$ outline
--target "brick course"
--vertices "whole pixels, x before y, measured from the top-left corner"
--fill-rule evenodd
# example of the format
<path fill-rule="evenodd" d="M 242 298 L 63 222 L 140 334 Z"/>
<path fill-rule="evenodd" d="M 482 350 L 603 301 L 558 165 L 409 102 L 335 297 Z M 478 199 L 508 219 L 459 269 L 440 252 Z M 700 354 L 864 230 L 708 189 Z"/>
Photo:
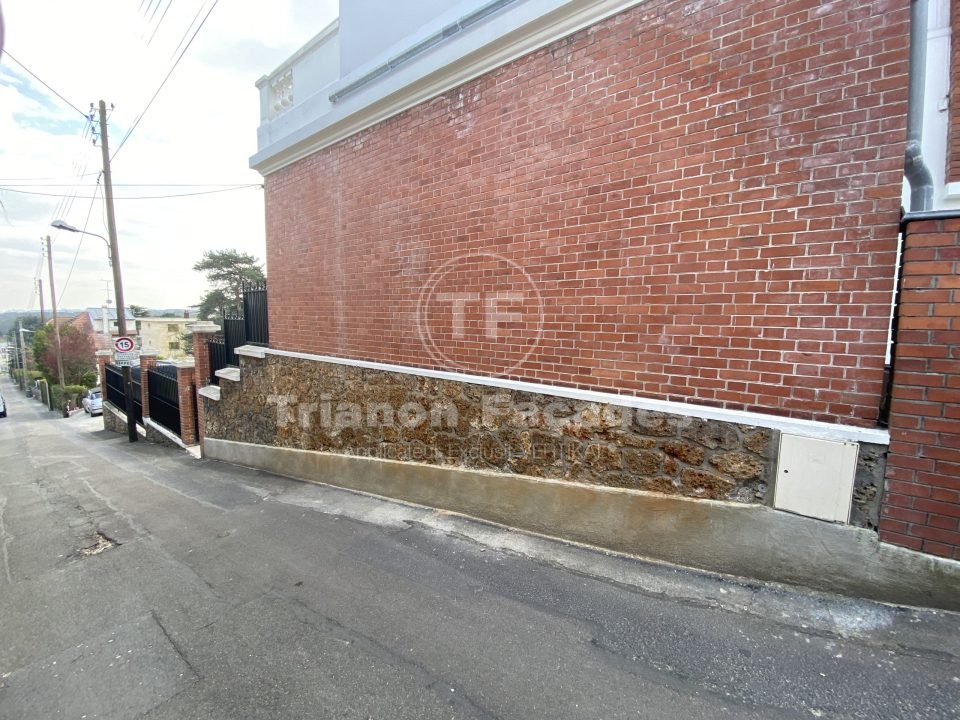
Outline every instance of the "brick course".
<path fill-rule="evenodd" d="M 890 424 L 891 442 L 887 463 L 887 478 L 881 511 L 880 536 L 883 540 L 944 557 L 960 559 L 960 367 L 960 248 L 960 219 L 910 222 L 906 234 L 901 302 Z"/>
<path fill-rule="evenodd" d="M 824 4 L 813 0 L 709 1 L 652 0 L 476 79 L 266 177 L 267 245 L 271 345 L 281 349 L 472 372 L 866 426 L 875 424 L 880 397 L 899 213 L 907 87 L 908 4 L 877 0 Z M 445 263 L 454 270 L 440 287 L 480 298 L 507 290 L 525 298 L 494 337 L 486 335 L 478 303 L 465 308 L 460 330 L 418 311 L 418 302 Z M 951 316 L 917 318 L 918 330 L 944 330 Z M 432 355 L 418 332 L 426 322 L 443 357 Z"/>
<path fill-rule="evenodd" d="M 158 358 L 156 353 L 146 352 L 141 352 L 140 359 L 140 372 L 141 398 L 142 414 L 143 418 L 151 417 L 150 411 L 149 392 L 149 371 L 156 368 L 158 363 Z"/>
<path fill-rule="evenodd" d="M 195 391 L 210 384 L 210 362 L 209 341 L 213 339 L 220 330 L 210 322 L 202 324 L 195 324 L 190 328 L 193 336 L 194 358 Z M 197 416 L 197 441 L 202 445 L 205 434 L 204 404 L 197 395 L 195 399 Z"/>
<path fill-rule="evenodd" d="M 185 445 L 193 445 L 198 443 L 197 430 L 197 418 L 195 406 L 196 401 L 195 374 L 195 368 L 191 365 L 187 365 L 181 361 L 176 367 L 181 431 L 180 438 Z"/>

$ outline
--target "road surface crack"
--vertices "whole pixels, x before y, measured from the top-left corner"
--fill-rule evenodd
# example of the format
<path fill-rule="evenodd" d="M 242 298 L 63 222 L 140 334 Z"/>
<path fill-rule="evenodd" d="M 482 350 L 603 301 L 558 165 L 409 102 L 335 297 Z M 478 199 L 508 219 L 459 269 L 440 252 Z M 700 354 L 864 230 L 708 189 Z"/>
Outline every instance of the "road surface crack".
<path fill-rule="evenodd" d="M 197 679 L 202 680 L 203 676 L 194 666 L 188 658 L 183 650 L 167 629 L 154 609 L 150 609 L 150 613 L 154 621 L 160 629 L 166 639 L 179 657 L 190 670 Z"/>
<path fill-rule="evenodd" d="M 498 716 L 487 709 L 474 700 L 456 683 L 436 674 L 433 670 L 371 637 L 344 625 L 335 619 L 319 612 L 310 607 L 298 598 L 276 595 L 279 599 L 290 603 L 301 611 L 298 619 L 306 626 L 338 641 L 356 645 L 361 650 L 375 657 L 382 658 L 406 668 L 428 689 L 435 693 L 441 700 L 479 720 L 501 720 Z"/>
<path fill-rule="evenodd" d="M 13 584 L 9 563 L 9 558 L 7 546 L 10 541 L 14 539 L 14 536 L 7 533 L 4 518 L 7 502 L 6 496 L 0 496 L 0 559 L 2 559 L 3 570 L 5 579 L 8 584 Z"/>

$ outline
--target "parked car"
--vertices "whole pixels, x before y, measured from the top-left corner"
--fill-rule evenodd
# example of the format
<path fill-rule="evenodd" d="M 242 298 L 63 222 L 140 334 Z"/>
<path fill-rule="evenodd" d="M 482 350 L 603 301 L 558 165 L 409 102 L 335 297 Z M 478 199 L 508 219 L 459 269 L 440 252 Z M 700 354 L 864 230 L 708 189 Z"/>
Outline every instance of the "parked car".
<path fill-rule="evenodd" d="M 102 394 L 100 388 L 94 388 L 89 390 L 82 400 L 81 403 L 85 412 L 91 415 L 101 415 L 103 411 L 102 406 Z"/>
<path fill-rule="evenodd" d="M 0 396 L 0 418 L 4 418 L 7 416 L 7 412 L 6 408 L 5 403 L 2 396 Z"/>

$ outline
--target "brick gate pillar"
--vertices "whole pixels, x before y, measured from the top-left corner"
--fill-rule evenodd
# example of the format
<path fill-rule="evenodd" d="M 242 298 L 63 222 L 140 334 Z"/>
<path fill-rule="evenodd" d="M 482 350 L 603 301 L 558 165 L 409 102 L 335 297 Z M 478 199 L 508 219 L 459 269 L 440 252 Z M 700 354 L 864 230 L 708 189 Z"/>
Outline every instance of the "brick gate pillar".
<path fill-rule="evenodd" d="M 177 381 L 181 431 L 180 435 L 182 442 L 186 445 L 194 445 L 198 442 L 195 406 L 196 404 L 195 373 L 194 359 L 189 359 L 175 361 Z"/>
<path fill-rule="evenodd" d="M 193 335 L 193 352 L 195 364 L 195 386 L 197 390 L 211 384 L 210 375 L 210 356 L 208 343 L 221 329 L 213 322 L 202 321 L 187 326 L 187 330 L 191 331 Z M 202 447 L 205 431 L 203 404 L 203 398 L 197 395 L 196 400 L 198 439 Z"/>
<path fill-rule="evenodd" d="M 100 386 L 104 396 L 104 401 L 106 398 L 106 383 L 105 366 L 110 363 L 112 356 L 112 352 L 108 350 L 101 350 L 95 352 L 98 371 L 98 385 Z"/>
<path fill-rule="evenodd" d="M 143 418 L 150 417 L 149 400 L 149 379 L 148 370 L 153 369 L 157 366 L 157 356 L 156 352 L 148 351 L 141 351 L 140 358 L 141 382 L 141 394 L 142 414 Z"/>

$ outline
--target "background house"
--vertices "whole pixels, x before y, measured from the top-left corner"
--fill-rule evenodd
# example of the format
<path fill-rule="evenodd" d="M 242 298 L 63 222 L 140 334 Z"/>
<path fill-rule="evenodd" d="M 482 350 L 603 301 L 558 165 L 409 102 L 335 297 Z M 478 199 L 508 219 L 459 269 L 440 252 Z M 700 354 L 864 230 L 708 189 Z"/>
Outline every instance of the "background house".
<path fill-rule="evenodd" d="M 119 336 L 119 331 L 117 321 L 118 317 L 115 308 L 103 306 L 99 308 L 88 308 L 72 319 L 71 324 L 85 332 L 90 336 L 94 343 L 96 350 L 113 350 L 113 339 Z M 131 336 L 135 336 L 135 317 L 130 311 L 126 309 L 126 319 L 128 332 Z"/>
<path fill-rule="evenodd" d="M 246 409 L 276 420 L 240 422 L 229 391 L 204 404 L 211 448 L 266 447 L 380 457 L 737 502 L 878 530 L 882 541 L 960 559 L 960 376 L 955 288 L 960 236 L 960 124 L 957 31 L 948 0 L 856 0 L 845 3 L 646 0 L 419 3 L 412 7 L 360 0 L 275 72 L 259 81 L 262 114 L 253 166 L 265 174 L 271 346 L 250 356 Z M 426 403 L 448 397 L 461 418 L 456 428 L 323 427 L 324 402 L 379 403 L 388 398 Z M 557 402 L 579 418 L 556 428 L 543 420 Z M 639 412 L 627 426 L 608 419 L 609 408 Z M 487 391 L 508 399 L 502 412 L 482 404 Z M 273 451 L 247 459 L 269 464 Z"/>
<path fill-rule="evenodd" d="M 188 318 L 148 317 L 141 317 L 136 319 L 136 327 L 139 338 L 139 349 L 156 352 L 162 358 L 181 358 L 187 356 L 184 339 L 187 325 L 195 321 Z"/>

